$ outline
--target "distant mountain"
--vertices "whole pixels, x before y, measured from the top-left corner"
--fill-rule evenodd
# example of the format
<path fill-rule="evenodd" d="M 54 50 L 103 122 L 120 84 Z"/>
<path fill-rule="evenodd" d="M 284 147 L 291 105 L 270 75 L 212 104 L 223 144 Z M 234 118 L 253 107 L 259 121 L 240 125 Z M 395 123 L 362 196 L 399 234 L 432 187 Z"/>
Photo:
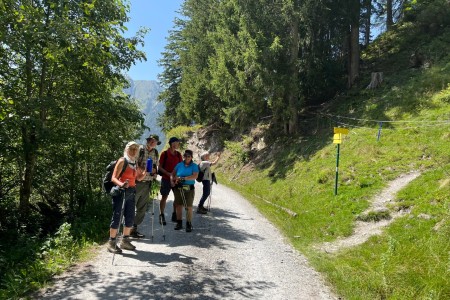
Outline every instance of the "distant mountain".
<path fill-rule="evenodd" d="M 160 127 L 156 125 L 156 120 L 159 115 L 162 114 L 165 108 L 163 103 L 157 102 L 156 100 L 159 94 L 163 90 L 160 86 L 157 81 L 149 80 L 135 80 L 130 79 L 130 87 L 124 90 L 124 92 L 139 101 L 141 106 L 141 110 L 145 116 L 145 125 L 150 128 L 150 130 L 146 130 L 141 137 L 139 142 L 144 143 L 146 138 L 150 133 L 159 135 L 159 136 L 163 146 L 165 142 L 165 137 Z"/>

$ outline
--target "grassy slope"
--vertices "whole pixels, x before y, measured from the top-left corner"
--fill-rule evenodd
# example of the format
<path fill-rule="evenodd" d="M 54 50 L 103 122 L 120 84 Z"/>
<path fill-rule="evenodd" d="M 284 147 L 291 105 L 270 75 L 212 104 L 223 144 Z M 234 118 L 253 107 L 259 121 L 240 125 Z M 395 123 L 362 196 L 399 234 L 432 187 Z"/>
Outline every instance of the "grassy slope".
<path fill-rule="evenodd" d="M 305 254 L 316 268 L 323 273 L 339 294 L 347 299 L 450 299 L 450 206 L 448 197 L 450 190 L 450 123 L 434 123 L 429 121 L 450 120 L 450 58 L 448 51 L 450 31 L 432 39 L 414 33 L 413 27 L 406 25 L 396 31 L 381 37 L 365 54 L 364 59 L 371 67 L 362 75 L 361 86 L 334 100 L 326 109 L 329 114 L 355 118 L 359 120 L 323 116 L 310 119 L 309 125 L 317 127 L 315 136 L 305 136 L 301 141 L 297 139 L 276 140 L 271 151 L 263 154 L 270 158 L 249 168 L 241 168 L 239 158 L 245 157 L 237 144 L 227 143 L 228 150 L 219 166 L 220 180 L 236 189 L 253 202 L 265 215 L 285 233 L 295 247 Z M 412 170 L 420 170 L 423 174 L 399 193 L 392 209 L 411 208 L 410 214 L 397 220 L 379 236 L 373 237 L 365 244 L 334 254 L 318 253 L 313 245 L 351 234 L 355 218 L 369 206 L 368 200 L 399 175 Z M 332 142 L 332 127 L 342 121 L 351 131 L 341 146 L 339 189 L 337 197 L 333 195 L 336 157 L 336 149 Z M 419 48 L 432 62 L 430 69 L 408 69 L 408 58 L 413 49 Z M 373 70 L 383 71 L 386 79 L 381 87 L 373 91 L 365 90 Z M 403 122 L 384 123 L 380 141 L 376 139 L 378 123 L 364 120 L 409 121 Z M 267 200 L 297 212 L 296 218 L 262 200 Z"/>

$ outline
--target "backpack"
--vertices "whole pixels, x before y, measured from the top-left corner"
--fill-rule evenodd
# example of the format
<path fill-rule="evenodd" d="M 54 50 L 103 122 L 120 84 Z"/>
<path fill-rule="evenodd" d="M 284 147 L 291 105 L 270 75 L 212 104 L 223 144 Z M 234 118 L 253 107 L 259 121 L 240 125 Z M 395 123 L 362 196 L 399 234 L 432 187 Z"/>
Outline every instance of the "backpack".
<path fill-rule="evenodd" d="M 111 180 L 112 180 L 112 176 L 114 171 L 114 169 L 118 160 L 109 163 L 109 164 L 106 168 L 106 172 L 104 176 L 102 184 L 104 192 L 109 194 L 111 190 L 115 185 Z M 128 161 L 124 157 L 124 164 L 121 172 L 120 173 L 119 177 L 121 177 L 125 170 L 128 165 Z"/>
<path fill-rule="evenodd" d="M 197 182 L 202 182 L 204 177 L 205 172 L 201 170 L 200 166 L 199 168 L 199 172 L 198 175 L 196 179 Z"/>

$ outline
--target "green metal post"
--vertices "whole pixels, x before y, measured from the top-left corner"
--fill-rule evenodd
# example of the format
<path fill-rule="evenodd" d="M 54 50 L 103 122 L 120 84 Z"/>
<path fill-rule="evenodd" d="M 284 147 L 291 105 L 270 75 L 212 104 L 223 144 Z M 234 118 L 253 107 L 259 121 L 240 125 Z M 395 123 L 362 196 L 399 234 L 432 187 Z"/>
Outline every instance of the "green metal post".
<path fill-rule="evenodd" d="M 340 145 L 338 142 L 337 147 L 337 152 L 336 167 L 335 184 L 334 194 L 335 196 L 337 195 L 338 183 L 338 175 L 339 161 L 340 149 Z"/>

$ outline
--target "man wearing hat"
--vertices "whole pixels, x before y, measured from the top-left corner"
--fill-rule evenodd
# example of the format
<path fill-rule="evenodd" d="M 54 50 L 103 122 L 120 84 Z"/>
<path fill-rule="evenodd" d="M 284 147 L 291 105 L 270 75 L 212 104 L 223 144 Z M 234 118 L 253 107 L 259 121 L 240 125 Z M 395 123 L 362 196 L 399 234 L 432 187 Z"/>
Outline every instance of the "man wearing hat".
<path fill-rule="evenodd" d="M 156 179 L 157 173 L 157 164 L 159 156 L 157 151 L 156 146 L 161 144 L 158 135 L 151 134 L 146 140 L 147 141 L 145 147 L 144 145 L 140 147 L 138 161 L 139 167 L 145 169 L 146 167 L 147 158 L 151 158 L 153 162 L 153 167 L 152 172 L 147 172 L 146 176 L 140 181 L 136 181 L 136 196 L 135 200 L 136 206 L 134 224 L 130 235 L 135 238 L 143 238 L 146 236 L 139 232 L 137 228 L 142 222 L 145 216 L 149 199 L 151 188 L 152 182 Z"/>
<path fill-rule="evenodd" d="M 169 194 L 172 189 L 170 177 L 173 170 L 176 165 L 183 160 L 181 153 L 177 150 L 180 145 L 180 140 L 176 137 L 171 137 L 169 140 L 169 148 L 161 153 L 159 161 L 159 172 L 162 177 L 161 182 L 161 187 L 160 191 L 162 196 L 160 204 L 160 209 L 161 213 L 159 218 L 162 225 L 166 225 L 165 216 L 164 214 L 165 206 Z M 175 208 L 175 202 L 174 204 L 174 209 L 172 215 L 172 221 L 176 222 L 177 220 Z"/>

